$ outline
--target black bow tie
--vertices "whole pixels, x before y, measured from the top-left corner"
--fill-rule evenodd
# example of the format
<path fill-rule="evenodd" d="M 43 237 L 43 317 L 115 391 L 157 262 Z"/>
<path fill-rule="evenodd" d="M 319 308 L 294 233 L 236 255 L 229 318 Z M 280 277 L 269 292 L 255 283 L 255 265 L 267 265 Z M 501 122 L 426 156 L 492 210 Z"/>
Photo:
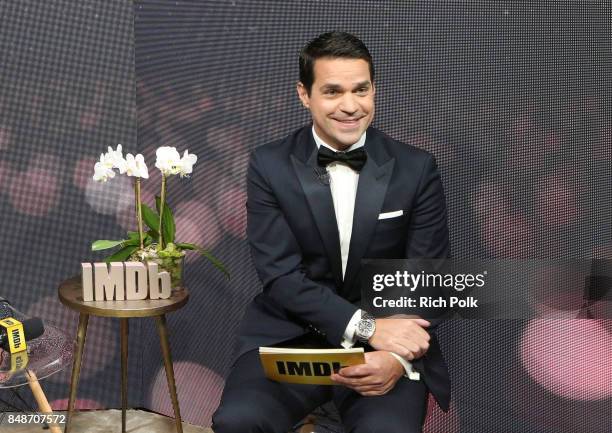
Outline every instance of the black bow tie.
<path fill-rule="evenodd" d="M 347 165 L 356 171 L 361 171 L 367 160 L 367 155 L 363 147 L 347 152 L 335 152 L 324 146 L 320 146 L 319 148 L 317 160 L 319 165 L 324 167 L 333 162 L 339 162 Z"/>

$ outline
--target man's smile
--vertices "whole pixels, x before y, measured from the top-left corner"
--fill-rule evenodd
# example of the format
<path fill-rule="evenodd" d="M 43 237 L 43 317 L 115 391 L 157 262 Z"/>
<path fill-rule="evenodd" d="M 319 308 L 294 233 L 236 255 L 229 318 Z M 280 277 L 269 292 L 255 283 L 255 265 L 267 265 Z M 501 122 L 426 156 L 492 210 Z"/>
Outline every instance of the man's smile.
<path fill-rule="evenodd" d="M 360 120 L 364 117 L 360 117 L 358 118 L 341 119 L 335 118 L 331 118 L 334 120 L 342 127 L 345 128 L 353 128 L 359 126 Z"/>

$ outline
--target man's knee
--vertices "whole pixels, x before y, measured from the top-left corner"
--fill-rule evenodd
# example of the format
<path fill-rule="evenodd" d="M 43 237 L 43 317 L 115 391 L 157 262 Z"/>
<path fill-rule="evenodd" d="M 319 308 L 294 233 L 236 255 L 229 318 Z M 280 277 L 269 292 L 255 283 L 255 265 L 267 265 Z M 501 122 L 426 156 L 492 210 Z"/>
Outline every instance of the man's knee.
<path fill-rule="evenodd" d="M 212 421 L 213 421 L 212 428 L 215 433 L 284 433 L 289 429 L 279 425 L 279 418 L 271 416 L 271 414 L 267 414 L 258 407 L 256 403 L 245 403 L 243 404 L 233 404 L 230 409 L 223 406 L 219 407 L 213 416 Z"/>

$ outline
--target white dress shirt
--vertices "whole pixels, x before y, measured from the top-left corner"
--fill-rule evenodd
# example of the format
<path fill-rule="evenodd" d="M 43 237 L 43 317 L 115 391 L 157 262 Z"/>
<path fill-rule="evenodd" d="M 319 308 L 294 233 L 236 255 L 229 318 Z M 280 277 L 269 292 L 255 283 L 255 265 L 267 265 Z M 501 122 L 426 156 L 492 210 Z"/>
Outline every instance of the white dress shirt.
<path fill-rule="evenodd" d="M 327 165 L 327 171 L 330 177 L 330 185 L 336 219 L 338 228 L 342 268 L 342 276 L 344 280 L 348 258 L 352 229 L 355 201 L 359 177 L 359 172 L 342 163 L 334 162 Z M 352 317 L 345 330 L 342 343 L 343 348 L 351 348 L 355 343 L 355 330 L 360 319 L 362 310 L 357 310 Z M 418 380 L 418 372 L 414 371 L 412 364 L 398 355 L 391 352 L 403 366 L 406 372 L 406 376 L 414 380 Z M 337 150 L 324 142 L 317 134 L 313 125 L 312 132 L 317 148 L 324 146 L 337 153 Z M 346 151 L 350 151 L 364 146 L 366 137 L 365 131 L 357 142 L 350 146 Z"/>

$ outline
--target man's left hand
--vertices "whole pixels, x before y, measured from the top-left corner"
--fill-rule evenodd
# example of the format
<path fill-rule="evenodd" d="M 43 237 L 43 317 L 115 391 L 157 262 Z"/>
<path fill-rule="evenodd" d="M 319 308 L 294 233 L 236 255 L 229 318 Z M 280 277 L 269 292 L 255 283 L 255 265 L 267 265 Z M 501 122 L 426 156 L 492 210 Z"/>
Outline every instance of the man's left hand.
<path fill-rule="evenodd" d="M 363 396 L 372 396 L 383 395 L 390 391 L 404 374 L 404 370 L 400 362 L 389 352 L 383 351 L 365 352 L 365 364 L 361 364 L 343 368 L 337 373 L 331 374 L 331 379 L 338 384 L 351 388 Z"/>

